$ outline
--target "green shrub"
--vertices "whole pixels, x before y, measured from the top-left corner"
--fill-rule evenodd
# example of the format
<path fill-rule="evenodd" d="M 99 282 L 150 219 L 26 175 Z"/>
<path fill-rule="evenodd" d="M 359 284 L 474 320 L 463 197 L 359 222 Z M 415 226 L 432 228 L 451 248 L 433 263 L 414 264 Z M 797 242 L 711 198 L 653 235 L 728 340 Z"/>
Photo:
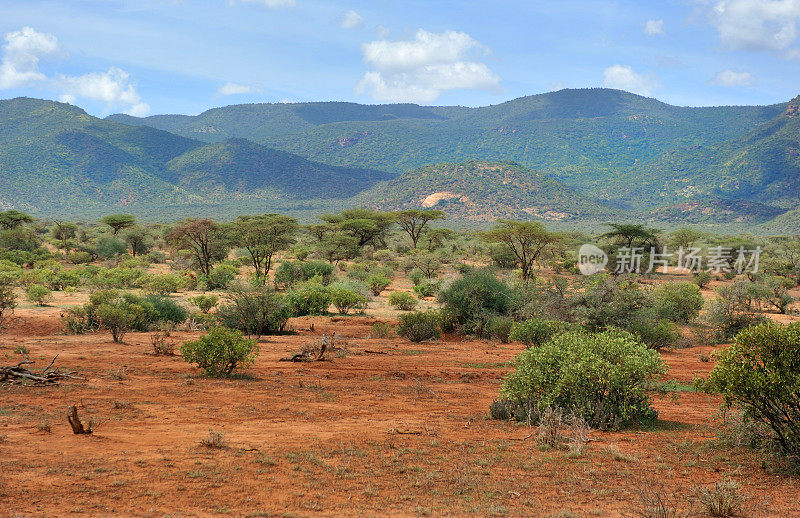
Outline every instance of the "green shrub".
<path fill-rule="evenodd" d="M 693 282 L 698 285 L 699 288 L 703 288 L 710 284 L 713 279 L 713 277 L 711 273 L 707 271 L 702 271 L 694 274 Z"/>
<path fill-rule="evenodd" d="M 689 323 L 697 317 L 704 304 L 704 300 L 697 285 L 689 282 L 664 283 L 656 288 L 651 294 L 656 315 L 660 318 L 679 323 Z"/>
<path fill-rule="evenodd" d="M 409 274 L 409 278 L 414 286 L 417 286 L 425 280 L 425 276 L 423 272 L 417 268 L 413 268 Z"/>
<path fill-rule="evenodd" d="M 298 284 L 291 290 L 286 293 L 286 298 L 289 305 L 292 309 L 292 316 L 321 315 L 327 314 L 332 301 L 328 288 L 316 280 L 312 280 Z"/>
<path fill-rule="evenodd" d="M 660 349 L 674 345 L 680 337 L 680 333 L 676 324 L 668 320 L 662 319 L 654 321 L 637 321 L 632 323 L 627 330 L 636 335 L 646 344 L 653 349 Z"/>
<path fill-rule="evenodd" d="M 156 294 L 149 294 L 143 297 L 134 296 L 128 299 L 131 303 L 140 305 L 145 311 L 145 326 L 139 330 L 147 330 L 154 324 L 165 322 L 178 325 L 186 321 L 188 316 L 188 312 L 174 300 L 168 297 Z"/>
<path fill-rule="evenodd" d="M 509 340 L 522 342 L 527 347 L 538 346 L 548 341 L 557 334 L 571 330 L 573 325 L 566 322 L 559 321 L 538 319 L 534 318 L 522 322 L 514 323 L 511 327 L 509 336 Z"/>
<path fill-rule="evenodd" d="M 219 307 L 214 316 L 221 326 L 239 330 L 250 335 L 258 336 L 283 333 L 288 320 L 292 315 L 292 307 L 286 297 L 265 286 L 254 286 L 241 283 L 234 283 L 229 292 L 229 302 Z"/>
<path fill-rule="evenodd" d="M 13 277 L 7 274 L 0 274 L 0 329 L 2 328 L 8 318 L 14 311 L 17 305 L 16 296 L 14 292 L 14 284 Z"/>
<path fill-rule="evenodd" d="M 127 246 L 125 242 L 115 237 L 104 237 L 99 239 L 96 246 L 96 252 L 99 258 L 104 259 L 111 259 L 117 256 L 125 254 L 127 251 Z"/>
<path fill-rule="evenodd" d="M 27 298 L 29 301 L 37 305 L 42 306 L 46 305 L 46 303 L 51 297 L 51 290 L 45 286 L 38 284 L 33 284 L 28 287 L 26 292 Z"/>
<path fill-rule="evenodd" d="M 377 338 L 381 339 L 388 338 L 392 333 L 392 329 L 390 325 L 384 322 L 375 322 L 371 328 L 370 334 L 370 338 Z"/>
<path fill-rule="evenodd" d="M 230 284 L 236 277 L 239 273 L 239 268 L 233 265 L 227 263 L 216 266 L 211 272 L 206 281 L 209 290 L 222 290 L 227 289 Z"/>
<path fill-rule="evenodd" d="M 302 280 L 307 281 L 315 278 L 319 278 L 320 283 L 325 286 L 331 283 L 333 279 L 334 269 L 333 265 L 323 261 L 306 261 L 301 263 Z"/>
<path fill-rule="evenodd" d="M 212 309 L 217 306 L 219 300 L 218 296 L 211 294 L 202 294 L 197 296 L 189 298 L 188 302 L 199 308 L 202 313 L 207 314 Z"/>
<path fill-rule="evenodd" d="M 418 297 L 422 298 L 435 296 L 438 292 L 441 286 L 441 281 L 425 280 L 418 284 L 413 287 L 414 292 L 416 293 Z"/>
<path fill-rule="evenodd" d="M 378 296 L 385 289 L 391 284 L 391 279 L 379 274 L 374 274 L 368 277 L 367 282 L 373 295 Z"/>
<path fill-rule="evenodd" d="M 510 339 L 510 333 L 513 325 L 513 321 L 510 317 L 498 316 L 490 318 L 487 327 L 487 335 L 491 338 L 499 341 L 503 343 L 509 343 Z"/>
<path fill-rule="evenodd" d="M 94 313 L 102 326 L 111 332 L 113 341 L 116 343 L 122 342 L 124 335 L 136 325 L 142 318 L 143 311 L 141 307 L 119 301 L 110 302 L 104 302 L 96 306 Z"/>
<path fill-rule="evenodd" d="M 298 282 L 303 281 L 303 274 L 300 261 L 282 261 L 275 270 L 274 279 L 276 286 L 281 288 L 286 289 Z"/>
<path fill-rule="evenodd" d="M 770 322 L 766 322 L 745 330 L 737 335 L 732 345 L 718 354 L 717 363 L 706 381 L 700 384 L 708 390 L 723 394 L 725 406 L 736 406 L 742 410 L 746 419 L 769 426 L 756 428 L 769 435 L 765 439 L 778 445 L 780 451 L 800 462 L 800 322 L 786 325 Z"/>
<path fill-rule="evenodd" d="M 515 370 L 504 378 L 500 393 L 501 399 L 509 408 L 528 407 L 534 420 L 547 408 L 558 409 L 582 418 L 592 427 L 600 429 L 613 429 L 647 419 L 652 419 L 658 414 L 651 409 L 648 391 L 654 376 L 665 373 L 666 367 L 657 352 L 648 348 L 629 333 L 616 329 L 593 334 L 575 331 L 560 334 L 538 347 L 528 348 L 517 357 Z"/>
<path fill-rule="evenodd" d="M 512 295 L 511 290 L 507 284 L 500 280 L 490 270 L 475 270 L 467 273 L 453 283 L 439 294 L 439 300 L 443 305 L 443 311 L 448 319 L 463 332 L 483 336 L 487 324 L 490 318 L 509 314 L 511 307 Z"/>
<path fill-rule="evenodd" d="M 206 334 L 196 340 L 185 342 L 181 348 L 181 354 L 188 363 L 195 363 L 210 376 L 229 376 L 237 367 L 252 364 L 257 356 L 259 350 L 256 339 L 245 339 L 241 331 L 220 327 L 214 327 Z"/>
<path fill-rule="evenodd" d="M 766 320 L 764 316 L 755 312 L 751 306 L 751 297 L 748 291 L 747 283 L 738 281 L 730 286 L 724 286 L 717 289 L 717 297 L 711 301 L 705 318 L 714 330 L 716 340 L 721 342 L 729 339 L 742 330 Z"/>
<path fill-rule="evenodd" d="M 328 289 L 331 301 L 339 313 L 344 314 L 348 314 L 350 310 L 354 310 L 363 311 L 367 305 L 367 299 L 362 295 L 346 287 L 342 286 L 331 285 Z"/>
<path fill-rule="evenodd" d="M 389 304 L 396 309 L 404 311 L 409 311 L 414 309 L 418 303 L 417 299 L 408 293 L 397 291 L 392 291 L 389 295 L 388 300 Z"/>
<path fill-rule="evenodd" d="M 396 329 L 397 334 L 413 342 L 419 342 L 427 340 L 437 339 L 441 337 L 440 322 L 440 315 L 435 311 L 418 311 L 400 315 L 399 319 L 399 323 Z"/>
<path fill-rule="evenodd" d="M 184 278 L 175 274 L 161 274 L 150 277 L 146 284 L 148 290 L 157 294 L 166 296 L 179 291 L 184 285 Z"/>
<path fill-rule="evenodd" d="M 86 264 L 90 263 L 94 260 L 92 256 L 89 252 L 83 251 L 75 251 L 70 253 L 67 257 L 67 261 L 73 264 Z"/>

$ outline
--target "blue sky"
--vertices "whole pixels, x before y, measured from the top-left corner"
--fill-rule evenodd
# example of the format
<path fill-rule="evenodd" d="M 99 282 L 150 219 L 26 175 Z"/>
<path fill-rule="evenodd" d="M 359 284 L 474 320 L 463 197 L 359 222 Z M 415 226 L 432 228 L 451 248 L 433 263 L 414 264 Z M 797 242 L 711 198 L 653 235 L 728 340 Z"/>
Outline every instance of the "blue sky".
<path fill-rule="evenodd" d="M 785 101 L 800 93 L 800 0 L 563 1 L 426 1 L 388 0 L 327 2 L 315 0 L 108 0 L 16 1 L 0 0 L 0 34 L 4 38 L 0 66 L 0 99 L 23 95 L 68 101 L 98 116 L 122 111 L 138 115 L 165 113 L 195 114 L 212 107 L 237 103 L 342 100 L 366 103 L 395 102 L 446 105 L 485 105 L 565 87 L 616 87 L 679 105 L 765 104 Z"/>

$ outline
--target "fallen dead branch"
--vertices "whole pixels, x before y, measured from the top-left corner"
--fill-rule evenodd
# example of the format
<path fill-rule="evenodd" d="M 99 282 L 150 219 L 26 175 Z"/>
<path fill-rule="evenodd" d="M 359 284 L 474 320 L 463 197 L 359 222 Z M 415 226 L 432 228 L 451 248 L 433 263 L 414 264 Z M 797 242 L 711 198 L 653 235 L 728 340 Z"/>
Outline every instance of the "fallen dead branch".
<path fill-rule="evenodd" d="M 59 355 L 56 355 L 47 366 L 41 371 L 37 373 L 30 370 L 24 366 L 36 363 L 26 356 L 25 360 L 14 366 L 10 366 L 0 367 L 0 382 L 12 383 L 22 383 L 29 382 L 35 385 L 40 385 L 57 384 L 60 380 L 71 379 L 84 380 L 84 378 L 75 375 L 75 372 L 62 372 L 57 369 L 50 371 Z"/>
<path fill-rule="evenodd" d="M 279 359 L 281 361 L 302 362 L 323 361 L 326 351 L 333 350 L 336 332 L 334 332 L 329 339 L 327 335 L 323 335 L 319 343 L 320 344 L 315 343 L 304 346 L 302 351 L 293 355 L 293 356 Z"/>

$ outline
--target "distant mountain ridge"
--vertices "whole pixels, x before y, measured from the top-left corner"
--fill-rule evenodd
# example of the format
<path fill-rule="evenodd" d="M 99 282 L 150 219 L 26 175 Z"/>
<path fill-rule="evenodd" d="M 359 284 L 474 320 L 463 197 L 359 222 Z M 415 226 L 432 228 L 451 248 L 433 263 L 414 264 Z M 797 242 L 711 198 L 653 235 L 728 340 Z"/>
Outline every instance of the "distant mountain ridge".
<path fill-rule="evenodd" d="M 0 102 L 0 202 L 0 206 L 17 208 L 44 215 L 79 214 L 83 211 L 127 210 L 145 212 L 171 207 L 206 205 L 210 206 L 244 197 L 265 200 L 300 200 L 317 197 L 340 198 L 350 197 L 377 182 L 392 178 L 392 174 L 361 168 L 350 168 L 320 164 L 286 152 L 272 149 L 241 139 L 209 144 L 143 125 L 133 126 L 96 118 L 71 105 L 34 99 L 18 98 Z"/>
<path fill-rule="evenodd" d="M 142 118 L 116 114 L 100 120 L 68 104 L 21 98 L 0 102 L 0 205 L 47 215 L 122 210 L 174 217 L 183 214 L 215 213 L 230 215 L 251 211 L 317 211 L 360 204 L 386 209 L 419 206 L 432 200 L 458 218 L 481 221 L 501 216 L 560 221 L 605 218 L 677 223 L 753 225 L 776 221 L 763 228 L 795 228 L 800 198 L 800 99 L 769 106 L 678 107 L 627 92 L 605 89 L 567 89 L 477 108 L 402 104 L 368 105 L 340 102 L 235 105 L 211 109 L 198 115 L 158 115 Z"/>

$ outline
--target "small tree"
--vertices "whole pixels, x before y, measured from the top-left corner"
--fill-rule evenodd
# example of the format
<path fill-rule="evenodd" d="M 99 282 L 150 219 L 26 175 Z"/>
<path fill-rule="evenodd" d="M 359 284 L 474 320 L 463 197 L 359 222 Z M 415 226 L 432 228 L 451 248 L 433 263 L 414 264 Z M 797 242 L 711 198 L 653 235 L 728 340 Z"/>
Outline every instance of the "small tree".
<path fill-rule="evenodd" d="M 214 221 L 210 219 L 201 219 L 189 218 L 178 223 L 166 236 L 167 240 L 178 250 L 185 250 L 189 252 L 200 274 L 209 276 L 215 263 L 225 258 L 229 250 L 228 242 L 220 226 Z"/>
<path fill-rule="evenodd" d="M 278 251 L 288 249 L 295 241 L 294 237 L 298 229 L 298 225 L 295 219 L 287 216 L 276 214 L 267 214 L 256 216 L 242 216 L 236 219 L 230 226 L 230 232 L 235 245 L 245 248 L 250 255 L 256 278 L 263 284 L 271 268 L 272 258 Z"/>
<path fill-rule="evenodd" d="M 51 295 L 51 290 L 45 286 L 40 284 L 33 284 L 28 287 L 26 294 L 29 301 L 39 306 L 44 306 L 49 299 Z"/>
<path fill-rule="evenodd" d="M 5 273 L 0 274 L 0 329 L 2 329 L 10 315 L 13 313 L 17 305 L 17 299 L 14 290 L 14 286 L 13 277 Z"/>
<path fill-rule="evenodd" d="M 241 331 L 220 327 L 214 327 L 207 334 L 195 340 L 186 342 L 181 346 L 181 353 L 186 362 L 195 363 L 210 376 L 229 376 L 237 367 L 252 364 L 257 356 L 259 351 L 256 339 L 245 339 Z"/>
<path fill-rule="evenodd" d="M 192 304 L 198 307 L 202 313 L 207 314 L 212 309 L 217 306 L 219 300 L 218 296 L 209 294 L 205 294 L 189 298 L 188 301 Z"/>
<path fill-rule="evenodd" d="M 77 227 L 76 223 L 56 221 L 52 229 L 51 234 L 53 238 L 59 240 L 61 244 L 60 248 L 67 252 L 69 251 L 69 240 L 75 237 Z"/>
<path fill-rule="evenodd" d="M 125 230 L 122 236 L 133 257 L 146 254 L 149 249 L 149 243 L 150 237 L 146 228 L 138 225 L 134 225 Z"/>
<path fill-rule="evenodd" d="M 165 296 L 178 292 L 184 285 L 185 281 L 180 275 L 166 273 L 168 274 L 153 275 L 146 284 L 149 291 Z"/>
<path fill-rule="evenodd" d="M 561 240 L 561 235 L 549 232 L 540 222 L 527 222 L 500 220 L 492 230 L 483 234 L 485 241 L 504 244 L 513 253 L 517 260 L 517 264 L 521 270 L 523 281 L 527 281 L 531 276 L 534 263 L 549 249 Z"/>
<path fill-rule="evenodd" d="M 115 343 L 121 343 L 126 333 L 133 328 L 140 316 L 134 309 L 127 304 L 119 301 L 110 301 L 99 304 L 95 310 L 95 314 L 103 327 L 109 330 Z"/>
<path fill-rule="evenodd" d="M 112 214 L 101 218 L 100 222 L 107 225 L 112 229 L 112 233 L 116 236 L 120 231 L 134 225 L 137 219 L 133 215 L 127 214 Z"/>
<path fill-rule="evenodd" d="M 794 323 L 785 326 L 777 323 L 766 322 L 740 332 L 736 337 L 733 345 L 719 353 L 718 362 L 702 386 L 721 393 L 727 406 L 735 405 L 743 410 L 745 418 L 767 425 L 771 433 L 767 439 L 776 442 L 782 452 L 800 462 L 800 324 Z"/>
<path fill-rule="evenodd" d="M 413 248 L 416 249 L 421 235 L 431 221 L 445 219 L 445 213 L 438 210 L 406 210 L 395 213 L 395 215 L 398 225 L 408 234 L 412 241 Z"/>

